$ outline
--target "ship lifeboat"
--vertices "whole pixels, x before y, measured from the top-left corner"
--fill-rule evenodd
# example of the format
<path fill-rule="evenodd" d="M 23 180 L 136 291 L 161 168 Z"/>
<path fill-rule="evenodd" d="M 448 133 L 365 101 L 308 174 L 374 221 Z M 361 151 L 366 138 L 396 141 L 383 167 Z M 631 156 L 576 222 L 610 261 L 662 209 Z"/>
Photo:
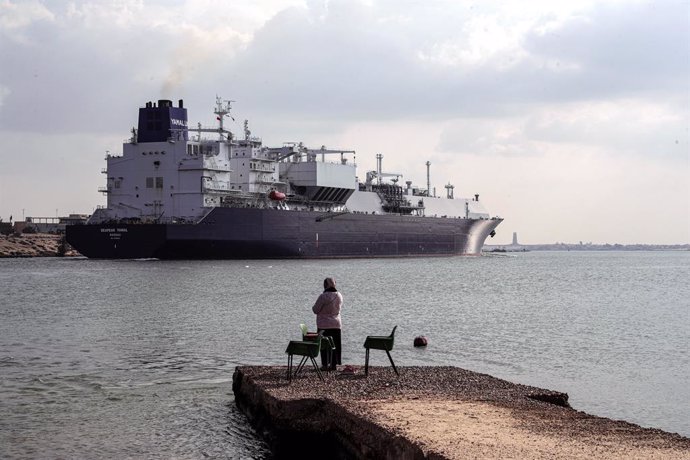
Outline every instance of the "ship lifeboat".
<path fill-rule="evenodd" d="M 269 198 L 272 200 L 277 201 L 281 201 L 285 199 L 286 195 L 283 193 L 276 190 L 272 190 L 269 194 Z"/>

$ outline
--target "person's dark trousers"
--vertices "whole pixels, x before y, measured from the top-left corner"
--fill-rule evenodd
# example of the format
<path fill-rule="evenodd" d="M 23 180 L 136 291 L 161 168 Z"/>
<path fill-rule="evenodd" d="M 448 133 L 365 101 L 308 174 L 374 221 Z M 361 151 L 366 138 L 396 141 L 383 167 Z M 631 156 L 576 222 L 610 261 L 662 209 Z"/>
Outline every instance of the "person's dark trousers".
<path fill-rule="evenodd" d="M 318 329 L 319 332 L 323 330 L 323 335 L 326 336 L 332 337 L 336 350 L 333 352 L 331 364 L 331 369 L 335 369 L 336 365 L 341 364 L 341 329 Z M 328 358 L 327 353 L 321 352 L 321 362 L 323 367 L 328 367 Z"/>

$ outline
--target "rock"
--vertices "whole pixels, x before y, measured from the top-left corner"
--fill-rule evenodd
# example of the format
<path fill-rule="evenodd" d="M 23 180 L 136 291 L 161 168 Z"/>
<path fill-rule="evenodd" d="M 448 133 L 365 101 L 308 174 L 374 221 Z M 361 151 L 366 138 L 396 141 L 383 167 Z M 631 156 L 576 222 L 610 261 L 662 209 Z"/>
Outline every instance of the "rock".
<path fill-rule="evenodd" d="M 5 257 L 45 257 L 68 256 L 78 256 L 79 254 L 66 244 L 63 240 L 61 235 L 49 234 L 19 234 L 6 236 L 0 234 L 0 258 Z"/>

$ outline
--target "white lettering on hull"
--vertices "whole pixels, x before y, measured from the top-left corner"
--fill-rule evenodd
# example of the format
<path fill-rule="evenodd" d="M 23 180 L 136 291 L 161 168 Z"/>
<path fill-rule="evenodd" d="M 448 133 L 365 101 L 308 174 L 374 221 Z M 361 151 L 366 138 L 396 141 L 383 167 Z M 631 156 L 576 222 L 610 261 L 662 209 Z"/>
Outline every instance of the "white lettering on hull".
<path fill-rule="evenodd" d="M 108 234 L 111 240 L 118 240 L 122 237 L 122 233 L 127 233 L 129 229 L 125 228 L 102 228 L 100 229 L 101 233 L 104 233 Z"/>

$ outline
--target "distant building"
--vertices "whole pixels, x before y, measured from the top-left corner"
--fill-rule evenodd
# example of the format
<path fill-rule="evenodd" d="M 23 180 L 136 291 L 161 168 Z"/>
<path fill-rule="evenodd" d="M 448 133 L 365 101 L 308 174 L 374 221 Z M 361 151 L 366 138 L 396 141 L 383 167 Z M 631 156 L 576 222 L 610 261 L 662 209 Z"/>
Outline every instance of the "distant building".
<path fill-rule="evenodd" d="M 0 234 L 7 235 L 13 233 L 13 230 L 11 222 L 4 222 L 0 221 Z"/>
<path fill-rule="evenodd" d="M 38 233 L 64 233 L 66 225 L 78 224 L 82 224 L 86 222 L 89 216 L 85 214 L 70 214 L 69 216 L 63 217 L 27 217 L 24 222 L 19 221 L 14 223 L 14 232 L 22 233 L 26 228 L 30 228 Z"/>
<path fill-rule="evenodd" d="M 513 232 L 512 239 L 512 243 L 509 245 L 489 245 L 485 244 L 483 248 L 484 252 L 524 252 L 529 251 L 527 247 L 520 244 L 518 240 L 517 232 Z"/>

